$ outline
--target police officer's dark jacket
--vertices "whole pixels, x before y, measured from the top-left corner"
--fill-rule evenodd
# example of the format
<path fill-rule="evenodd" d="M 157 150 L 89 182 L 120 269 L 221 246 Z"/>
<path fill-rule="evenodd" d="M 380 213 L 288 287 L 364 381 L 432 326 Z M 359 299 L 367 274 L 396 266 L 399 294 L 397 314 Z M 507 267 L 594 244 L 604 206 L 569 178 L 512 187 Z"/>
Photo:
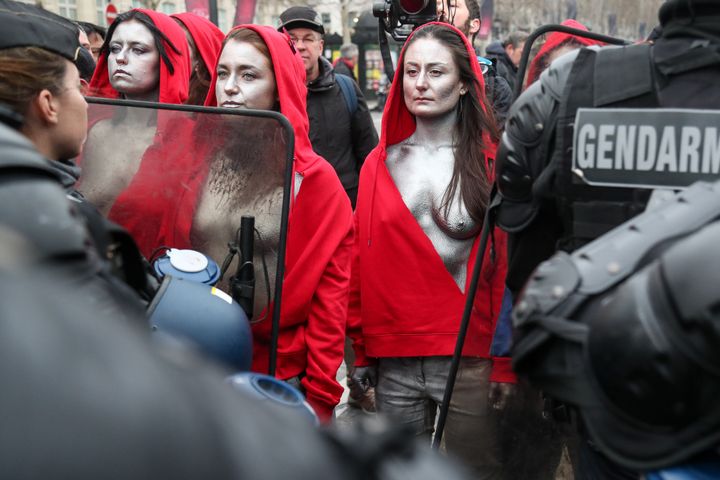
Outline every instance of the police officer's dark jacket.
<path fill-rule="evenodd" d="M 365 100 L 356 84 L 355 89 L 358 102 L 354 113 L 349 112 L 342 90 L 336 82 L 332 65 L 322 56 L 320 61 L 320 76 L 308 84 L 307 111 L 310 124 L 310 138 L 313 150 L 328 161 L 335 169 L 354 207 L 357 191 L 359 172 L 366 157 L 377 144 L 378 138 Z"/>
<path fill-rule="evenodd" d="M 497 156 L 499 203 L 497 219 L 499 226 L 509 232 L 509 263 L 507 285 L 516 293 L 539 262 L 547 258 L 557 249 L 572 251 L 644 210 L 650 194 L 649 189 L 590 186 L 573 173 L 574 122 L 579 108 L 686 109 L 720 109 L 720 4 L 712 0 L 693 0 L 690 8 L 687 0 L 670 0 L 659 10 L 663 33 L 654 45 L 641 44 L 625 47 L 587 48 L 572 52 L 557 60 L 518 100 L 512 109 Z M 717 145 L 716 138 L 708 140 L 710 157 Z M 671 128 L 682 129 L 683 124 Z"/>

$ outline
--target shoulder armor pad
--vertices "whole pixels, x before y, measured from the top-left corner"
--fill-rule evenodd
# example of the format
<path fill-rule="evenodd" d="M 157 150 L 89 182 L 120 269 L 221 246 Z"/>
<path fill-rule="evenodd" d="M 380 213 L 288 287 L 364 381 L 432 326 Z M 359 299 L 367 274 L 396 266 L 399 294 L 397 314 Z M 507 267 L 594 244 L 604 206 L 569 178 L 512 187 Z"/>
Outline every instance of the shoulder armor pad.
<path fill-rule="evenodd" d="M 559 57 L 543 72 L 538 80 L 544 87 L 545 93 L 551 95 L 559 101 L 562 98 L 564 90 L 575 61 L 581 49 L 575 49 Z"/>
<path fill-rule="evenodd" d="M 547 165 L 552 153 L 549 149 L 551 139 L 554 134 L 558 108 L 577 52 L 570 52 L 554 62 L 548 70 L 517 99 L 512 108 L 496 155 L 497 169 L 496 177 L 501 201 L 497 217 L 499 226 L 506 231 L 515 232 L 523 230 L 534 218 L 538 209 L 537 202 L 533 195 L 533 185 Z"/>

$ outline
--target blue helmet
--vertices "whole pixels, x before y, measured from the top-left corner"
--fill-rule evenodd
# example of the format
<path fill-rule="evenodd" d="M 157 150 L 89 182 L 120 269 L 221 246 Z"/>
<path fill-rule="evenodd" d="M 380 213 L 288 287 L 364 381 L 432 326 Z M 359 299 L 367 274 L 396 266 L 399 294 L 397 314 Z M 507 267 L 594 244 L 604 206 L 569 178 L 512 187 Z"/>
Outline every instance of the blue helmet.
<path fill-rule="evenodd" d="M 228 294 L 214 287 L 190 280 L 169 276 L 165 276 L 159 289 L 148 309 L 148 317 L 153 330 L 181 338 L 198 347 L 200 351 L 212 358 L 223 363 L 235 371 L 249 371 L 252 361 L 252 336 L 249 321 L 244 311 Z"/>
<path fill-rule="evenodd" d="M 259 401 L 268 402 L 272 405 L 288 410 L 293 411 L 302 416 L 306 417 L 314 425 L 319 425 L 319 420 L 315 412 L 305 399 L 302 393 L 287 383 L 268 375 L 247 372 L 249 373 L 238 373 L 227 378 L 228 383 L 237 390 L 248 394 Z"/>

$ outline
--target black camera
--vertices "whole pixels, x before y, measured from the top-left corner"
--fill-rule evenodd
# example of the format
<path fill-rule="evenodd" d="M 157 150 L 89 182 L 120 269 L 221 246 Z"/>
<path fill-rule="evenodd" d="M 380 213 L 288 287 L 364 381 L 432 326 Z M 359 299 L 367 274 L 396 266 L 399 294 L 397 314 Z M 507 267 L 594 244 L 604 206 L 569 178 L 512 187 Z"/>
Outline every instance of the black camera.
<path fill-rule="evenodd" d="M 381 0 L 374 3 L 373 8 L 373 15 L 380 19 L 384 30 L 391 35 L 394 40 L 399 41 L 403 41 L 407 38 L 414 28 L 429 22 L 437 20 L 437 0 Z"/>

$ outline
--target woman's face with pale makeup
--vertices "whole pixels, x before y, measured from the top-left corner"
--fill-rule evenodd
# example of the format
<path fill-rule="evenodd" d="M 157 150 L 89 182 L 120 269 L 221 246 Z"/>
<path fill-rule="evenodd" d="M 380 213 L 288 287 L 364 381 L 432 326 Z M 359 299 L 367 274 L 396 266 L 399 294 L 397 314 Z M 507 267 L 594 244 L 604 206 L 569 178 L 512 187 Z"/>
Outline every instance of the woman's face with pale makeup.
<path fill-rule="evenodd" d="M 236 108 L 266 110 L 271 110 L 276 104 L 276 84 L 271 62 L 262 52 L 249 42 L 230 40 L 224 47 L 218 61 L 216 86 L 216 98 L 218 106 L 226 108 Z"/>
<path fill-rule="evenodd" d="M 108 63 L 108 70 L 111 86 L 117 91 L 129 97 L 144 97 L 150 94 L 156 94 L 159 84 L 160 56 L 155 44 L 152 32 L 144 25 L 136 20 L 128 20 L 118 25 L 114 32 L 109 46 Z"/>
<path fill-rule="evenodd" d="M 454 60 L 450 50 L 437 40 L 432 38 L 422 38 L 415 41 L 407 47 L 404 58 L 403 69 L 403 84 L 404 100 L 409 112 L 418 117 L 435 117 L 448 113 L 454 109 L 459 101 L 464 87 L 460 79 L 459 69 Z"/>

